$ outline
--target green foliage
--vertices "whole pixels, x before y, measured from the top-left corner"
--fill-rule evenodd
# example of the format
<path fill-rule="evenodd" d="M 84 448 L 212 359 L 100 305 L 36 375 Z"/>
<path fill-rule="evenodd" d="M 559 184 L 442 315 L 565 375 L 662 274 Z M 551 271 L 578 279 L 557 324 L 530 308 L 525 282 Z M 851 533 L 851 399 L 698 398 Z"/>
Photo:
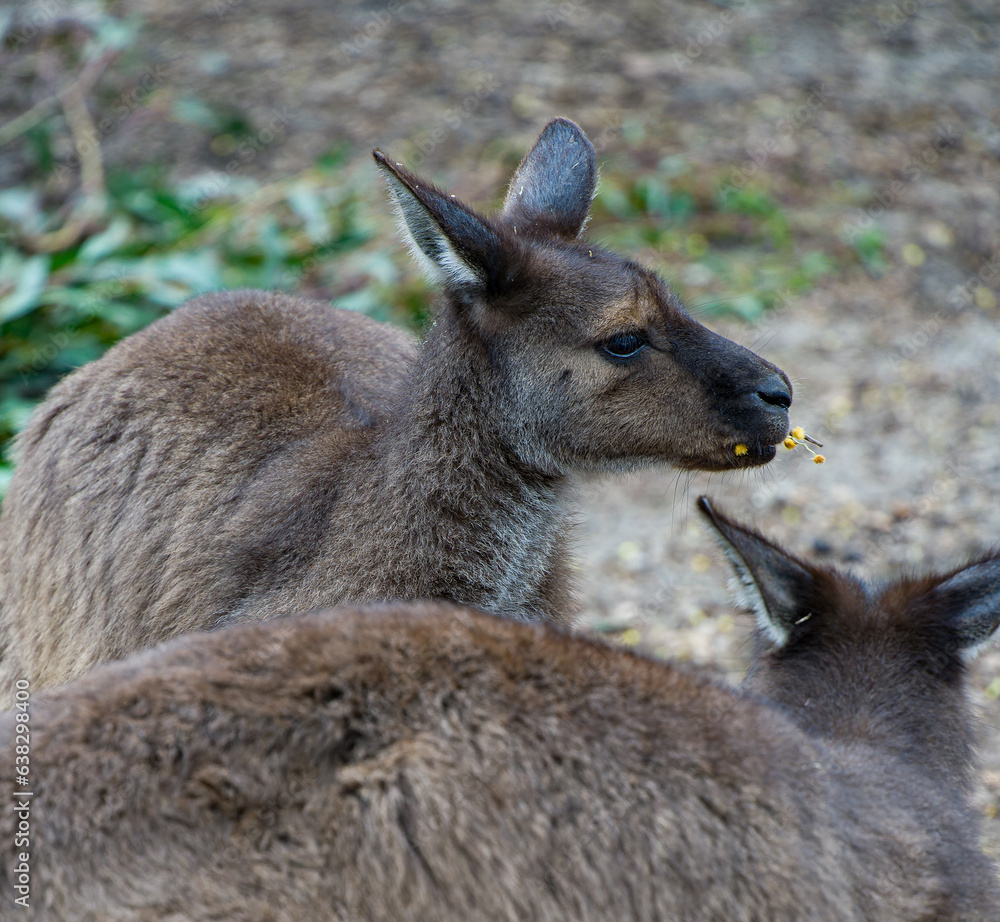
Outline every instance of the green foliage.
<path fill-rule="evenodd" d="M 730 313 L 750 323 L 759 320 L 767 310 L 813 288 L 819 278 L 835 269 L 835 259 L 821 250 L 802 247 L 797 242 L 801 236 L 789 211 L 766 189 L 752 182 L 739 187 L 696 171 L 680 157 L 664 158 L 655 172 L 626 179 L 606 170 L 595 204 L 594 232 L 613 248 L 635 253 L 639 259 L 658 267 L 685 298 L 698 306 L 700 313 Z"/>
<path fill-rule="evenodd" d="M 364 189 L 368 201 L 343 174 L 344 152 L 331 151 L 311 170 L 274 185 L 262 186 L 241 176 L 223 184 L 216 175 L 207 182 L 172 183 L 155 164 L 137 172 L 113 171 L 108 174 L 106 207 L 90 236 L 60 252 L 32 253 L 32 242 L 62 218 L 50 212 L 39 188 L 17 188 L 0 193 L 0 234 L 8 242 L 0 256 L 0 450 L 8 450 L 0 464 L 0 498 L 10 475 L 9 439 L 22 427 L 32 408 L 63 374 L 99 356 L 121 338 L 140 329 L 191 297 L 214 290 L 247 287 L 311 292 L 384 319 L 416 326 L 426 315 L 426 292 L 420 284 L 402 282 L 398 269 L 406 263 L 387 252 L 392 223 L 371 224 L 378 189 L 374 182 Z M 38 170 L 51 159 L 39 157 Z"/>
<path fill-rule="evenodd" d="M 885 255 L 885 236 L 880 226 L 874 225 L 867 229 L 861 230 L 849 225 L 848 230 L 843 234 L 844 238 L 854 250 L 869 273 L 876 277 L 883 275 L 887 267 Z"/>

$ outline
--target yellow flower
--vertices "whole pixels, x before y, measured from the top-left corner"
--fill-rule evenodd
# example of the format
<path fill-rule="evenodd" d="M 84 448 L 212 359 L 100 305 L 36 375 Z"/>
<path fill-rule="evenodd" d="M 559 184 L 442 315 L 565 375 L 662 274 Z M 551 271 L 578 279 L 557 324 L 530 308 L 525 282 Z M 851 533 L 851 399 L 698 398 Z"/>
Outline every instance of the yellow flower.
<path fill-rule="evenodd" d="M 620 642 L 626 646 L 633 647 L 639 644 L 641 640 L 641 635 L 639 631 L 634 628 L 629 628 L 624 631 L 620 637 Z"/>
<path fill-rule="evenodd" d="M 742 456 L 748 454 L 749 450 L 747 445 L 741 443 L 734 446 L 734 453 L 738 456 Z"/>
<path fill-rule="evenodd" d="M 785 448 L 791 450 L 801 445 L 805 447 L 813 456 L 814 463 L 821 464 L 825 462 L 825 456 L 817 453 L 810 447 L 809 443 L 818 447 L 822 447 L 822 444 L 807 434 L 802 426 L 798 426 L 793 428 L 787 437 L 782 441 Z"/>

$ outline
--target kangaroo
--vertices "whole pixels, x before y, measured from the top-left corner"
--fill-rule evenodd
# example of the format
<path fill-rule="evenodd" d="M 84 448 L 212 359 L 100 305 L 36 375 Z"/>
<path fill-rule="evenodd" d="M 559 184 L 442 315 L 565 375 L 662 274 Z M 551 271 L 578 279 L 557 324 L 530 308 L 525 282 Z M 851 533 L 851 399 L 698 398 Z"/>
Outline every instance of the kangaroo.
<path fill-rule="evenodd" d="M 760 627 L 745 689 L 733 691 L 692 670 L 616 650 L 548 623 L 520 623 L 433 601 L 328 611 L 188 635 L 40 695 L 0 717 L 1 776 L 16 806 L 2 811 L 0 893 L 9 902 L 21 898 L 46 920 L 230 920 L 234 922 L 548 920 L 843 922 L 993 922 L 1000 917 L 996 869 L 978 849 L 977 812 L 970 806 L 972 717 L 962 686 L 966 660 L 993 637 L 1000 621 L 1000 556 L 987 558 L 946 575 L 904 580 L 879 590 L 800 560 L 701 502 L 729 557 Z M 16 736 L 30 724 L 30 760 L 13 764 Z"/>
<path fill-rule="evenodd" d="M 566 543 L 575 472 L 623 471 L 658 462 L 709 471 L 766 464 L 788 431 L 789 381 L 780 369 L 695 322 L 656 274 L 581 239 L 597 177 L 594 148 L 575 123 L 557 118 L 547 125 L 516 171 L 500 215 L 488 219 L 374 151 L 412 251 L 444 284 L 444 294 L 419 348 L 401 334 L 357 315 L 287 296 L 249 291 L 204 295 L 128 339 L 54 388 L 19 438 L 19 461 L 0 520 L 0 703 L 10 701 L 16 679 L 28 678 L 35 689 L 71 679 L 92 666 L 188 631 L 268 618 L 336 604 L 438 598 L 518 619 L 568 622 L 576 611 L 568 580 Z"/>

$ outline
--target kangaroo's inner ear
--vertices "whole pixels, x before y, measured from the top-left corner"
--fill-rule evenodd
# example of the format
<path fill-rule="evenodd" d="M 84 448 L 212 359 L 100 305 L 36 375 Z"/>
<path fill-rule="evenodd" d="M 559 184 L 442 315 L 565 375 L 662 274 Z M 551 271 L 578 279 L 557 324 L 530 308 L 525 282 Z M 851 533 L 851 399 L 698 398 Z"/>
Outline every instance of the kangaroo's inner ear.
<path fill-rule="evenodd" d="M 962 654 L 965 659 L 972 659 L 994 640 L 1000 623 L 1000 557 L 995 556 L 969 565 L 946 578 L 931 591 L 931 597 L 945 608 L 949 620 L 958 631 Z"/>
<path fill-rule="evenodd" d="M 539 231 L 572 240 L 578 237 L 586 224 L 596 185 L 597 175 L 596 155 L 592 144 L 576 123 L 564 118 L 556 118 L 547 124 L 532 148 L 522 161 L 511 182 L 501 215 L 505 222 L 526 232 Z"/>
<path fill-rule="evenodd" d="M 754 613 L 759 628 L 778 649 L 787 645 L 797 625 L 806 621 L 811 614 L 802 610 L 799 600 L 811 589 L 814 579 L 811 571 L 805 564 L 753 531 L 732 521 L 717 511 L 705 496 L 698 499 L 698 507 L 712 527 L 719 544 L 733 569 L 736 579 L 737 602 Z"/>
<path fill-rule="evenodd" d="M 496 290 L 508 281 L 511 271 L 510 246 L 506 247 L 489 222 L 456 199 L 417 177 L 399 164 L 392 164 L 381 151 L 375 150 L 373 156 L 385 179 L 398 214 L 403 235 L 417 261 L 432 280 L 454 285 L 473 285 Z"/>

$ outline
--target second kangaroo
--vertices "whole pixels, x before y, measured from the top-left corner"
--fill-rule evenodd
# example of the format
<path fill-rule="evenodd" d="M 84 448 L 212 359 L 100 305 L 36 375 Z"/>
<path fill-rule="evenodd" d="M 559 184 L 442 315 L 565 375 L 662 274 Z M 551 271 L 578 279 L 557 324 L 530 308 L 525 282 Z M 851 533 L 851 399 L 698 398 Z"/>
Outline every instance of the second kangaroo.
<path fill-rule="evenodd" d="M 74 678 L 91 666 L 181 633 L 341 603 L 437 597 L 518 619 L 568 621 L 574 612 L 565 557 L 570 476 L 577 471 L 624 471 L 656 462 L 705 471 L 764 465 L 787 432 L 791 387 L 780 369 L 695 322 L 655 273 L 580 239 L 597 181 L 594 148 L 575 123 L 557 118 L 547 125 L 516 171 L 500 214 L 487 219 L 375 151 L 414 255 L 445 284 L 426 342 L 417 347 L 399 332 L 351 313 L 283 295 L 248 291 L 205 295 L 132 337 L 56 386 L 19 439 L 19 462 L 0 521 L 0 705 L 17 677 L 29 677 L 35 689 Z"/>
<path fill-rule="evenodd" d="M 995 638 L 1000 620 L 1000 556 L 986 557 L 956 571 L 876 587 L 797 558 L 701 501 L 738 577 L 759 626 L 746 689 L 737 692 L 683 666 L 648 660 L 545 625 L 517 623 L 437 602 L 351 608 L 196 634 L 95 670 L 75 683 L 30 698 L 30 722 L 20 710 L 0 714 L 0 781 L 9 803 L 0 814 L 0 904 L 11 904 L 9 918 L 55 922 L 176 922 L 181 919 L 239 922 L 610 922 L 997 922 L 997 868 L 979 849 L 979 814 L 972 802 L 974 715 L 965 695 L 966 662 Z M 16 741 L 30 732 L 30 767 L 15 762 Z M 22 818 L 30 831 L 30 862 L 18 853 Z M 15 911 L 12 902 L 26 893 L 36 913 Z"/>

